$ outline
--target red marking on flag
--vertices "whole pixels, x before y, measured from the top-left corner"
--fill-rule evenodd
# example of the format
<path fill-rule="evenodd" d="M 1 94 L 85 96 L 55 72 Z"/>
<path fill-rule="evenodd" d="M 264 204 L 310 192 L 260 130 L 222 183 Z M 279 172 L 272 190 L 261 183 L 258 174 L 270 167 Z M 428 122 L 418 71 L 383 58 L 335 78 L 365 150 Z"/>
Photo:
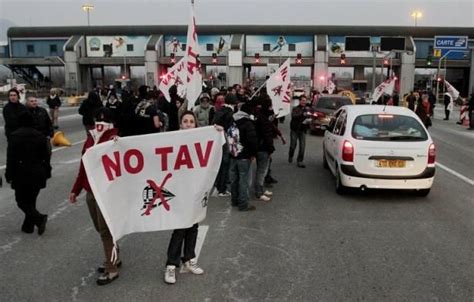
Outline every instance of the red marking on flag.
<path fill-rule="evenodd" d="M 153 199 L 148 205 L 144 214 L 146 216 L 150 215 L 154 204 L 159 197 L 161 201 L 161 203 L 165 209 L 165 210 L 169 211 L 170 207 L 163 195 L 161 188 L 163 188 L 168 180 L 172 177 L 172 173 L 168 173 L 163 180 L 160 186 L 159 186 L 152 180 L 147 180 L 147 182 L 156 192 L 155 197 L 154 195 Z"/>

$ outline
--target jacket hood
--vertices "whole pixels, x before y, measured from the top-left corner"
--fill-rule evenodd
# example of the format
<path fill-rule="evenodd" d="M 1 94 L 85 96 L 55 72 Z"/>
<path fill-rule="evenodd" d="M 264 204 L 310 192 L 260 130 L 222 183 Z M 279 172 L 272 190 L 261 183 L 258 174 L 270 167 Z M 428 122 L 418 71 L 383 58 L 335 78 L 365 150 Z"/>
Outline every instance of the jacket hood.
<path fill-rule="evenodd" d="M 234 114 L 233 115 L 234 120 L 237 121 L 244 118 L 250 119 L 250 115 L 248 113 L 241 111 L 239 111 Z"/>

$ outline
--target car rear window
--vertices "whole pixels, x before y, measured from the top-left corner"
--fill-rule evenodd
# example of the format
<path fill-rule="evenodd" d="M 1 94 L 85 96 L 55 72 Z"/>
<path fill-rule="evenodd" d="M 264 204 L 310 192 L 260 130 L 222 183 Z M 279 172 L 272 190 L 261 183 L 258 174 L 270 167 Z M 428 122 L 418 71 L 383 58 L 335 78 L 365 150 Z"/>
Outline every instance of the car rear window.
<path fill-rule="evenodd" d="M 330 109 L 336 110 L 345 105 L 351 105 L 352 103 L 350 99 L 348 98 L 328 98 L 320 97 L 315 107 L 317 108 L 321 108 Z"/>
<path fill-rule="evenodd" d="M 383 141 L 424 141 L 428 139 L 428 135 L 422 125 L 413 117 L 401 115 L 379 114 L 370 114 L 366 115 L 361 115 L 356 118 L 353 124 L 352 131 L 352 136 L 356 139 L 362 140 Z"/>

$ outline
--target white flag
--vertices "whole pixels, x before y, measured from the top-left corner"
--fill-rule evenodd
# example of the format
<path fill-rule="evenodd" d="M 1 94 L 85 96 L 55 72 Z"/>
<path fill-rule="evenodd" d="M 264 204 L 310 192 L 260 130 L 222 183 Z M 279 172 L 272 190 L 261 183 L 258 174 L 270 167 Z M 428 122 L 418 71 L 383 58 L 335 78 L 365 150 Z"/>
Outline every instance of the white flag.
<path fill-rule="evenodd" d="M 333 94 L 334 90 L 336 89 L 336 85 L 330 80 L 328 81 L 328 85 L 327 89 L 329 94 Z"/>
<path fill-rule="evenodd" d="M 83 157 L 83 163 L 95 198 L 115 243 L 124 236 L 132 233 L 187 228 L 203 220 L 206 214 L 209 193 L 212 188 L 219 169 L 222 155 L 222 146 L 225 141 L 223 133 L 216 130 L 213 126 L 194 129 L 120 138 L 116 141 L 109 141 L 90 148 Z"/>
<path fill-rule="evenodd" d="M 163 77 L 159 85 L 159 89 L 164 95 L 164 96 L 169 103 L 171 99 L 168 90 L 173 85 L 177 85 L 178 94 L 180 97 L 184 97 L 186 90 L 186 77 L 187 77 L 185 60 L 182 57 L 176 64 L 169 68 L 167 73 Z"/>
<path fill-rule="evenodd" d="M 199 55 L 199 47 L 194 12 L 194 7 L 192 4 L 191 9 L 191 16 L 189 24 L 188 23 L 187 41 L 185 58 L 186 58 L 187 75 L 186 92 L 186 98 L 188 101 L 188 110 L 192 110 L 196 101 L 200 95 L 202 91 L 202 76 L 200 68 Z"/>
<path fill-rule="evenodd" d="M 287 59 L 278 69 L 277 71 L 270 75 L 269 79 L 267 81 L 267 92 L 272 100 L 272 104 L 273 110 L 277 117 L 281 117 L 289 114 L 291 110 L 291 93 L 290 70 L 290 59 Z"/>
<path fill-rule="evenodd" d="M 459 96 L 459 91 L 447 81 L 445 79 L 444 82 L 447 88 L 448 93 L 449 93 L 454 100 L 456 100 Z"/>
<path fill-rule="evenodd" d="M 396 78 L 391 78 L 382 83 L 378 86 L 376 87 L 372 96 L 372 100 L 375 102 L 383 95 L 385 94 L 392 95 L 395 85 Z"/>

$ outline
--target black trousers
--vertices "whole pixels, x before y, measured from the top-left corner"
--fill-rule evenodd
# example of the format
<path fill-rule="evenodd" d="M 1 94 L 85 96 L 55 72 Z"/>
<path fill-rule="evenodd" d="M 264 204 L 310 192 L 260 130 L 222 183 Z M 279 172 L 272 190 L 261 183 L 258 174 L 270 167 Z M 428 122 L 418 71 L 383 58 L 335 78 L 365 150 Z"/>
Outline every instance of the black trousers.
<path fill-rule="evenodd" d="M 25 215 L 25 219 L 22 228 L 25 231 L 33 231 L 34 227 L 42 222 L 43 216 L 36 208 L 36 203 L 40 190 L 39 188 L 32 188 L 15 188 L 15 196 L 18 207 L 23 211 Z"/>
<path fill-rule="evenodd" d="M 448 105 L 445 105 L 445 119 L 448 120 L 449 120 L 450 112 L 447 108 L 448 108 Z"/>
<path fill-rule="evenodd" d="M 194 224 L 192 227 L 185 229 L 177 229 L 173 231 L 170 241 L 167 254 L 168 258 L 166 265 L 173 265 L 179 267 L 181 261 L 184 263 L 196 257 L 195 252 L 195 248 L 197 239 L 198 229 L 198 224 Z M 181 258 L 182 250 L 183 252 L 183 257 Z M 183 242 L 184 244 L 184 250 L 183 247 Z"/>

